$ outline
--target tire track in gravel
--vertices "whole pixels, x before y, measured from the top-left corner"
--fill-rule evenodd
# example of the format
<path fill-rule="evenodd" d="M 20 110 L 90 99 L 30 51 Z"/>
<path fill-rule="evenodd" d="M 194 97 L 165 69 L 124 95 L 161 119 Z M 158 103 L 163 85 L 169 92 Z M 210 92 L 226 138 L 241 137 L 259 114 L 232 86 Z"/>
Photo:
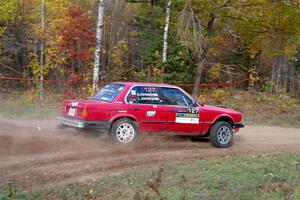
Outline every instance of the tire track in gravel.
<path fill-rule="evenodd" d="M 33 187 L 38 186 L 46 182 L 47 184 L 55 182 L 60 182 L 69 179 L 77 177 L 82 177 L 88 174 L 99 172 L 104 172 L 114 170 L 126 169 L 132 166 L 141 166 L 146 165 L 152 163 L 165 161 L 170 160 L 170 156 L 174 158 L 182 154 L 182 152 L 166 151 L 167 152 L 155 153 L 146 153 L 137 155 L 125 156 L 120 156 L 109 158 L 104 159 L 100 158 L 95 160 L 89 160 L 79 161 L 71 163 L 66 163 L 48 166 L 46 165 L 42 167 L 35 167 L 28 170 L 28 169 L 11 174 L 16 180 L 20 180 L 26 178 L 24 184 Z M 4 176 L 5 180 L 11 176 L 11 175 L 7 177 Z M 187 153 L 189 151 L 184 151 Z"/>
<path fill-rule="evenodd" d="M 31 156 L 33 155 L 25 156 L 19 156 L 15 158 L 12 158 L 8 161 L 2 161 L 0 169 L 5 170 L 11 170 L 13 171 L 19 168 L 29 168 L 32 166 L 39 167 L 37 166 L 50 165 L 60 163 L 66 163 L 84 160 L 96 159 L 100 157 L 103 159 L 111 157 L 113 155 L 118 155 L 122 153 L 129 154 L 130 155 L 134 150 L 134 154 L 140 154 L 144 152 L 138 152 L 139 145 L 134 148 L 125 149 L 123 148 L 119 148 L 115 145 L 111 147 L 115 149 L 104 149 L 95 151 L 85 152 L 73 153 L 75 152 L 63 153 L 56 153 L 52 155 L 43 155 Z M 166 149 L 169 150 L 178 150 L 178 148 L 198 149 L 197 146 L 191 144 L 187 146 L 186 144 L 182 145 L 183 144 L 172 144 L 174 145 L 163 146 L 158 149 L 162 150 Z M 157 153 L 156 147 L 154 148 L 149 148 L 148 152 Z M 19 160 L 22 159 L 22 161 Z"/>
<path fill-rule="evenodd" d="M 62 184 L 93 179 L 108 174 L 121 172 L 125 170 L 153 166 L 158 166 L 162 164 L 177 162 L 184 160 L 199 159 L 208 159 L 233 155 L 287 152 L 295 151 L 300 153 L 300 129 L 269 127 L 247 127 L 238 134 L 235 138 L 235 143 L 231 148 L 225 149 L 219 149 L 212 147 L 208 141 L 204 139 L 198 140 L 188 140 L 178 137 L 166 136 L 168 137 L 145 137 L 135 145 L 125 146 L 119 146 L 108 143 L 104 137 L 99 138 L 82 134 L 74 134 L 74 130 L 56 130 L 54 121 L 38 121 L 34 122 L 28 121 L 13 121 L 0 118 L 0 182 L 6 182 L 15 180 L 22 190 L 30 190 L 42 187 L 54 186 L 58 184 Z"/>

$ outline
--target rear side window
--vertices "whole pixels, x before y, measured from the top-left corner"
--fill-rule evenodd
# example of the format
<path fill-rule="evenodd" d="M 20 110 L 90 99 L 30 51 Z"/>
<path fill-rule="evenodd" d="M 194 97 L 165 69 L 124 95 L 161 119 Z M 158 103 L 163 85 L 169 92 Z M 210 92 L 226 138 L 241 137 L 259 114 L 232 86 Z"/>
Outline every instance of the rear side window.
<path fill-rule="evenodd" d="M 188 106 L 193 106 L 193 102 L 188 96 L 178 89 L 174 88 L 162 88 L 162 94 L 163 104 L 168 105 Z"/>
<path fill-rule="evenodd" d="M 161 104 L 162 100 L 161 99 L 161 94 L 160 96 L 161 90 L 159 87 L 145 86 L 136 86 L 132 88 L 128 95 L 126 99 L 128 103 L 134 104 Z"/>
<path fill-rule="evenodd" d="M 109 84 L 111 85 L 107 85 L 100 90 L 92 99 L 97 100 L 105 101 L 110 102 L 112 102 L 121 92 L 124 88 L 126 86 L 123 84 Z"/>

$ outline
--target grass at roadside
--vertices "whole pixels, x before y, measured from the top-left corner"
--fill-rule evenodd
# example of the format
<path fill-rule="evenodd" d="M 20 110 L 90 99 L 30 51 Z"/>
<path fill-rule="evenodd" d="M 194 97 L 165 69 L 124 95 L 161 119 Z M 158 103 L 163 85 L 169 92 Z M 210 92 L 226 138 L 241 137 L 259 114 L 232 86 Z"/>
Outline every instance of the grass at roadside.
<path fill-rule="evenodd" d="M 37 98 L 35 96 L 27 94 L 28 93 L 22 93 L 24 94 L 16 95 L 12 95 L 7 98 L 3 99 L 0 98 L 0 117 L 10 118 L 17 119 L 38 119 L 36 120 L 45 119 L 52 119 L 59 114 L 59 111 L 61 102 L 56 100 L 44 101 L 42 104 L 38 102 Z"/>
<path fill-rule="evenodd" d="M 300 153 L 288 153 L 290 154 L 268 155 L 251 155 L 240 157 L 231 157 L 215 160 L 197 160 L 184 162 L 176 164 L 163 166 L 159 168 L 145 169 L 137 169 L 115 175 L 109 175 L 93 181 L 83 183 L 71 184 L 61 187 L 30 192 L 26 194 L 26 199 L 142 199 L 227 199 L 300 199 Z"/>
<path fill-rule="evenodd" d="M 27 119 L 42 120 L 46 120 L 55 118 L 59 113 L 59 108 L 58 106 L 44 105 L 32 105 L 24 107 L 20 106 L 12 106 L 5 104 L 1 104 L 0 102 L 0 117 L 6 118 L 17 119 Z"/>

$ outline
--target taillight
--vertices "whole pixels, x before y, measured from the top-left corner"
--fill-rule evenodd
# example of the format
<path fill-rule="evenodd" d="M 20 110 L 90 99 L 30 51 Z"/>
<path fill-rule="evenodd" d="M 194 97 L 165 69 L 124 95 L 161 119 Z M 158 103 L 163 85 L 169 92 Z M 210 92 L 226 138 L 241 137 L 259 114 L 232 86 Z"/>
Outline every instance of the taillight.
<path fill-rule="evenodd" d="M 82 111 L 82 116 L 86 118 L 88 116 L 88 112 L 86 108 L 85 107 Z"/>

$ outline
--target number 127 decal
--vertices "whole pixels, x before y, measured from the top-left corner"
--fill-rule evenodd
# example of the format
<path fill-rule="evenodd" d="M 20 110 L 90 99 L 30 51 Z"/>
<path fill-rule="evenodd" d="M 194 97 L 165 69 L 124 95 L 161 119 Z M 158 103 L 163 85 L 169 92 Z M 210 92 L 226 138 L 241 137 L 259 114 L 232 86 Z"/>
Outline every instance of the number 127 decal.
<path fill-rule="evenodd" d="M 196 124 L 200 123 L 199 122 L 199 109 L 198 107 L 194 108 L 195 107 L 191 108 L 177 108 L 176 113 L 176 117 L 175 122 L 178 123 Z"/>

